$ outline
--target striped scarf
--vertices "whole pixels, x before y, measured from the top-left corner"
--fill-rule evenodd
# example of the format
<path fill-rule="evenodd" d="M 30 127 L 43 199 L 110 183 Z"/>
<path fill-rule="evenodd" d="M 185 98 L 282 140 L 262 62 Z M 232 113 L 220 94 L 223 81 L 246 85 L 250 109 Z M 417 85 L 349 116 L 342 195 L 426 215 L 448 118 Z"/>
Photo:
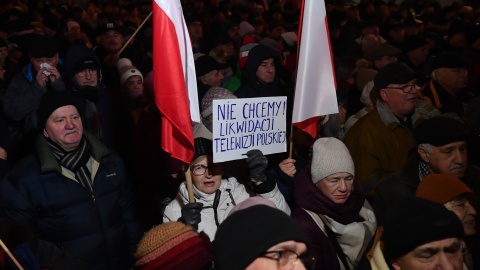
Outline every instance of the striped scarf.
<path fill-rule="evenodd" d="M 93 184 L 90 171 L 87 166 L 88 161 L 90 157 L 90 146 L 86 141 L 84 137 L 82 137 L 82 140 L 77 148 L 69 152 L 66 151 L 57 144 L 50 139 L 46 139 L 47 142 L 61 166 L 66 168 L 74 173 L 76 179 L 82 186 L 90 191 L 90 193 L 93 193 Z"/>

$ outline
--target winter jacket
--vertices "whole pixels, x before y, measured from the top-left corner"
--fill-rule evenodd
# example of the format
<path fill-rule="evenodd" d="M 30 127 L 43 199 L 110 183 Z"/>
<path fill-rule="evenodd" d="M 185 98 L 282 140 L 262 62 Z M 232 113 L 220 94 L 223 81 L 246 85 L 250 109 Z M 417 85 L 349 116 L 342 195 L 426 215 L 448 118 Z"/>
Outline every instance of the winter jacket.
<path fill-rule="evenodd" d="M 47 92 L 47 88 L 40 85 L 35 79 L 36 74 L 33 68 L 32 64 L 28 64 L 11 81 L 2 99 L 2 105 L 5 116 L 11 121 L 17 122 L 21 122 L 21 131 L 25 134 L 35 130 L 37 126 L 37 109 L 43 94 Z M 57 78 L 55 81 L 49 84 L 49 88 L 55 91 L 62 91 L 65 89 L 65 85 L 62 79 Z M 59 59 L 59 64 L 61 63 Z"/>
<path fill-rule="evenodd" d="M 420 181 L 419 163 L 421 160 L 420 155 L 416 154 L 409 158 L 409 159 L 405 165 L 399 171 L 383 181 L 378 187 L 373 198 L 372 205 L 380 225 L 383 225 L 384 217 L 392 206 L 403 198 L 406 197 L 411 197 L 415 196 L 416 191 L 421 180 Z M 478 195 L 480 195 L 480 182 L 476 179 L 480 179 L 480 168 L 474 166 L 468 165 L 464 176 L 461 180 L 468 186 Z"/>
<path fill-rule="evenodd" d="M 377 101 L 377 105 L 375 109 L 360 119 L 355 125 L 350 128 L 345 137 L 345 143 L 350 152 L 355 165 L 355 177 L 363 186 L 368 196 L 382 180 L 399 170 L 404 165 L 415 146 L 413 137 L 410 130 L 401 124 L 394 114 L 381 102 L 381 101 Z M 419 123 L 422 119 L 416 111 L 411 117 L 414 126 Z"/>
<path fill-rule="evenodd" d="M 222 179 L 220 187 L 221 195 L 217 209 L 218 224 L 221 224 L 227 217 L 229 212 L 234 206 L 250 197 L 246 190 L 244 185 L 237 182 L 236 178 L 232 177 L 227 179 Z M 198 225 L 198 232 L 204 231 L 213 242 L 217 228 L 214 211 L 212 207 L 215 194 L 200 194 L 196 188 L 194 188 L 195 197 L 197 202 L 203 203 L 203 208 L 201 212 L 201 221 Z M 164 212 L 164 222 L 177 221 L 181 216 L 181 210 L 184 205 L 188 203 L 188 193 L 185 182 L 180 185 L 177 197 L 167 206 Z M 258 195 L 273 202 L 277 207 L 279 209 L 290 215 L 290 209 L 284 198 L 280 192 L 276 185 L 273 190 L 267 193 Z"/>
<path fill-rule="evenodd" d="M 281 86 L 280 79 L 281 65 L 279 57 L 277 52 L 270 48 L 262 45 L 257 45 L 250 50 L 245 66 L 244 73 L 244 79 L 240 87 L 234 94 L 239 98 L 271 97 L 274 96 L 287 96 L 287 92 Z M 275 68 L 275 77 L 273 83 L 264 83 L 259 81 L 256 74 L 258 68 L 263 61 L 270 58 L 274 58 Z"/>
<path fill-rule="evenodd" d="M 76 181 L 73 175 L 67 170 L 60 166 L 43 136 L 38 137 L 36 143 L 36 155 L 30 155 L 18 163 L 0 184 L 0 216 L 11 219 L 21 221 L 31 225 L 42 240 L 49 242 L 89 263 L 91 269 L 130 269 L 136 244 L 143 233 L 134 216 L 131 189 L 124 168 L 123 162 L 90 134 L 84 131 L 84 136 L 91 147 L 91 156 L 89 162 L 93 180 L 93 192 L 91 193 Z"/>
<path fill-rule="evenodd" d="M 347 269 L 343 264 L 348 264 L 348 269 L 354 269 L 359 262 L 364 259 L 364 254 L 368 247 L 368 244 L 375 234 L 376 228 L 376 219 L 372 209 L 366 200 L 364 195 L 363 190 L 358 182 L 354 179 L 354 188 L 348 200 L 343 204 L 336 204 L 324 195 L 313 183 L 311 179 L 310 166 L 306 166 L 294 179 L 294 198 L 297 204 L 297 208 L 292 213 L 292 217 L 301 228 L 308 240 L 309 255 L 315 256 L 315 269 Z M 342 258 L 344 256 L 344 263 Z"/>

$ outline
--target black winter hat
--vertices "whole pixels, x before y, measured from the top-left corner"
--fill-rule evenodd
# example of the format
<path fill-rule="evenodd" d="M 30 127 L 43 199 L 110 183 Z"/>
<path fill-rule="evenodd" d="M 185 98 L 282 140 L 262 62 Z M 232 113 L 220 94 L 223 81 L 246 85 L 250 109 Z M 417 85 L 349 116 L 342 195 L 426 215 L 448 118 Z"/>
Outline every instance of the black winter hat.
<path fill-rule="evenodd" d="M 390 84 L 405 84 L 417 77 L 417 74 L 412 70 L 404 63 L 392 63 L 381 69 L 376 75 L 374 79 L 374 86 L 379 90 L 384 88 Z"/>
<path fill-rule="evenodd" d="M 307 240 L 303 233 L 296 223 L 286 214 L 280 210 L 264 205 L 255 205 L 236 212 L 229 216 L 219 227 L 216 233 L 213 245 L 214 261 L 217 270 L 243 270 L 258 257 L 262 255 L 271 247 L 279 243 L 292 240 L 306 244 Z"/>
<path fill-rule="evenodd" d="M 48 92 L 43 95 L 40 101 L 39 106 L 37 111 L 38 121 L 38 128 L 41 133 L 45 128 L 46 123 L 51 114 L 57 109 L 64 106 L 71 105 L 75 106 L 78 110 L 78 107 L 73 99 L 64 91 L 58 92 L 53 90 L 49 90 Z"/>
<path fill-rule="evenodd" d="M 75 64 L 73 68 L 73 73 L 74 75 L 80 71 L 87 69 L 95 70 L 99 70 L 100 68 L 100 66 L 98 62 L 94 59 L 88 56 L 83 56 L 85 57 L 80 58 Z"/>
<path fill-rule="evenodd" d="M 402 48 L 401 48 L 404 53 L 407 53 L 415 50 L 426 45 L 426 40 L 424 36 L 422 35 L 409 35 L 411 36 L 406 36 L 403 44 Z"/>
<path fill-rule="evenodd" d="M 468 67 L 469 63 L 461 54 L 454 52 L 446 51 L 441 53 L 434 58 L 432 60 L 432 68 L 431 66 L 432 71 L 439 68 L 464 68 Z"/>
<path fill-rule="evenodd" d="M 214 70 L 221 70 L 227 68 L 227 65 L 219 63 L 212 57 L 207 55 L 203 55 L 196 59 L 194 63 L 195 65 L 196 74 L 197 78 L 202 76 Z"/>
<path fill-rule="evenodd" d="M 384 253 L 387 260 L 395 259 L 404 255 L 419 246 L 431 242 L 449 238 L 462 238 L 464 233 L 463 226 L 460 220 L 453 212 L 448 210 L 442 205 L 425 199 L 414 197 L 408 197 L 403 199 L 393 206 L 387 214 L 385 221 L 383 234 L 384 248 Z"/>
<path fill-rule="evenodd" d="M 466 127 L 459 121 L 455 119 L 447 117 L 438 116 L 422 121 L 418 126 L 414 128 L 413 134 L 417 144 L 430 144 L 437 147 L 446 145 L 455 142 L 463 141 L 467 141 L 468 137 L 468 131 Z"/>
<path fill-rule="evenodd" d="M 51 58 L 55 56 L 58 52 L 56 42 L 50 37 L 46 35 L 38 35 L 36 34 L 29 37 L 28 42 L 28 50 L 29 54 L 35 58 L 40 58 L 44 57 L 47 58 Z"/>

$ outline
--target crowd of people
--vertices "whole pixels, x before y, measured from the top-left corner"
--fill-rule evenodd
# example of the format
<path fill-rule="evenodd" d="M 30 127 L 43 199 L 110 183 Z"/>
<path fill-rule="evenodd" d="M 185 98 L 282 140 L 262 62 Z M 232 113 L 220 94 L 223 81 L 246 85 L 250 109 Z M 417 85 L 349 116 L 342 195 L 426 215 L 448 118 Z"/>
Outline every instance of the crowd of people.
<path fill-rule="evenodd" d="M 330 46 L 335 73 L 338 114 L 319 116 L 315 138 L 291 123 L 299 48 L 302 0 L 180 0 L 194 56 L 199 109 L 203 123 L 194 123 L 194 156 L 189 165 L 173 158 L 161 148 L 162 115 L 154 99 L 154 67 L 163 61 L 153 61 L 153 43 L 153 23 L 149 16 L 153 4 L 151 0 L 112 1 L 106 0 L 5 0 L 0 3 L 0 180 L 0 269 L 200 269 L 204 270 L 261 269 L 413 269 L 480 269 L 479 207 L 480 181 L 480 2 L 467 0 L 444 3 L 434 0 L 399 1 L 371 0 L 352 1 L 325 0 L 330 43 L 315 46 Z M 287 96 L 287 131 L 291 152 L 265 155 L 258 149 L 246 149 L 245 159 L 214 163 L 212 145 L 213 101 L 218 99 L 257 98 Z"/>

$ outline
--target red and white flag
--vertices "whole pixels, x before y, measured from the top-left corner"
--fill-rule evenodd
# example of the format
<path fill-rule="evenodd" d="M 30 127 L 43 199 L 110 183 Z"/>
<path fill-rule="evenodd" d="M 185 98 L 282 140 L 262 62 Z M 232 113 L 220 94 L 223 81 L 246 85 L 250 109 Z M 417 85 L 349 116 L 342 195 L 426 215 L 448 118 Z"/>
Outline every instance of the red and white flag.
<path fill-rule="evenodd" d="M 329 37 L 325 4 L 323 0 L 303 0 L 299 40 L 300 47 L 298 67 L 295 91 L 295 96 L 292 120 L 293 124 L 309 134 L 315 139 L 317 128 L 317 122 L 320 116 L 329 114 L 338 113 L 336 93 L 336 85 L 334 73 L 333 58 Z"/>
<path fill-rule="evenodd" d="M 186 24 L 184 19 L 180 0 L 154 0 L 152 8 L 153 16 L 153 66 L 155 101 L 162 115 L 162 148 L 174 158 L 189 164 L 194 154 L 192 122 L 200 123 L 200 117 L 193 54 Z"/>

